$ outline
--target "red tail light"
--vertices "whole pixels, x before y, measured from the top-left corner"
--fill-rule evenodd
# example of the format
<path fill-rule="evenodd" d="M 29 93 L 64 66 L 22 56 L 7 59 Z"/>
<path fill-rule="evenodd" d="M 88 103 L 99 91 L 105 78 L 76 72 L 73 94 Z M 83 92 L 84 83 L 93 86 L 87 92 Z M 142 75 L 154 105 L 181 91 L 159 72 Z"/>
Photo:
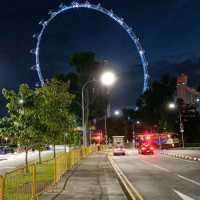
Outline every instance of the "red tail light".
<path fill-rule="evenodd" d="M 154 150 L 154 147 L 150 147 L 151 150 Z"/>
<path fill-rule="evenodd" d="M 140 149 L 144 150 L 147 148 L 143 147 Z"/>

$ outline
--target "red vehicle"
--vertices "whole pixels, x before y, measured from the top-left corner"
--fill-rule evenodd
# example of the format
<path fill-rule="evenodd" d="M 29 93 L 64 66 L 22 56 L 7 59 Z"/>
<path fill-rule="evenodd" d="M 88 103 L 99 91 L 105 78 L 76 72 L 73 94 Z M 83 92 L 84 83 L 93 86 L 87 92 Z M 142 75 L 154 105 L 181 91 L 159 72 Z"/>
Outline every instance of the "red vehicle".
<path fill-rule="evenodd" d="M 148 144 L 142 144 L 138 149 L 138 153 L 141 154 L 154 154 L 155 153 L 155 149 L 152 145 Z"/>

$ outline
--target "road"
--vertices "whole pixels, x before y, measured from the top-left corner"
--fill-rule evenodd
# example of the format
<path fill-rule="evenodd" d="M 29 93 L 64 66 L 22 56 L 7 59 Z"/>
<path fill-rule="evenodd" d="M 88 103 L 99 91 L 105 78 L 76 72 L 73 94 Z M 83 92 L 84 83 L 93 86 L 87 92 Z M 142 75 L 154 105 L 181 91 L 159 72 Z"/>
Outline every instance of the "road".
<path fill-rule="evenodd" d="M 23 166 L 25 163 L 25 153 L 23 152 L 21 153 L 16 153 L 12 154 L 0 155 L 0 174 L 4 174 L 6 172 L 11 171 L 19 167 Z M 38 159 L 38 151 L 33 151 L 35 152 L 30 151 L 28 154 L 28 160 L 31 161 Z M 47 151 L 43 151 L 41 154 L 42 157 L 49 156 L 47 155 L 53 154 L 53 150 L 49 150 Z M 56 147 L 56 151 L 63 151 L 64 149 L 65 148 L 61 145 Z M 68 152 L 68 147 L 67 150 Z"/>
<path fill-rule="evenodd" d="M 199 162 L 179 159 L 163 155 L 157 153 L 154 155 L 138 155 L 136 150 L 128 150 L 128 155 L 124 156 L 117 156 L 113 157 L 114 160 L 124 173 L 132 184 L 144 198 L 146 200 L 196 200 L 200 199 L 200 166 Z"/>

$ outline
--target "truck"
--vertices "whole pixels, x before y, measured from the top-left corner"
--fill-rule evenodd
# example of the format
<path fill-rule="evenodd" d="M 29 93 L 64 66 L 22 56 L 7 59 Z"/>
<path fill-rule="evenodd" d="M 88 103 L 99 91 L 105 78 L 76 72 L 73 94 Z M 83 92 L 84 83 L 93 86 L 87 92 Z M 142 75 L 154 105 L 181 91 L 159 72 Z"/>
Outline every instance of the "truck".
<path fill-rule="evenodd" d="M 113 136 L 113 153 L 114 157 L 116 155 L 126 155 L 126 152 L 124 146 L 124 136 Z"/>
<path fill-rule="evenodd" d="M 113 145 L 120 144 L 124 145 L 124 136 L 112 136 L 113 138 Z"/>

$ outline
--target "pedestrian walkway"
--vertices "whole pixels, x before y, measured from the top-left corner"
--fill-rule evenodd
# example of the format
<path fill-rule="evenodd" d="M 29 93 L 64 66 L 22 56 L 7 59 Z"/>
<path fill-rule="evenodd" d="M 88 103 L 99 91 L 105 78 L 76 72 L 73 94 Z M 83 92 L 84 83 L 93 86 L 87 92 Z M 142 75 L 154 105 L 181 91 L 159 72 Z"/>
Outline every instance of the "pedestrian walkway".
<path fill-rule="evenodd" d="M 126 200 L 126 197 L 123 192 L 116 177 L 108 160 L 107 159 L 106 153 L 101 152 L 97 153 L 91 155 L 80 162 L 79 166 L 77 166 L 73 171 L 68 173 L 53 191 L 44 193 L 38 200 Z"/>

